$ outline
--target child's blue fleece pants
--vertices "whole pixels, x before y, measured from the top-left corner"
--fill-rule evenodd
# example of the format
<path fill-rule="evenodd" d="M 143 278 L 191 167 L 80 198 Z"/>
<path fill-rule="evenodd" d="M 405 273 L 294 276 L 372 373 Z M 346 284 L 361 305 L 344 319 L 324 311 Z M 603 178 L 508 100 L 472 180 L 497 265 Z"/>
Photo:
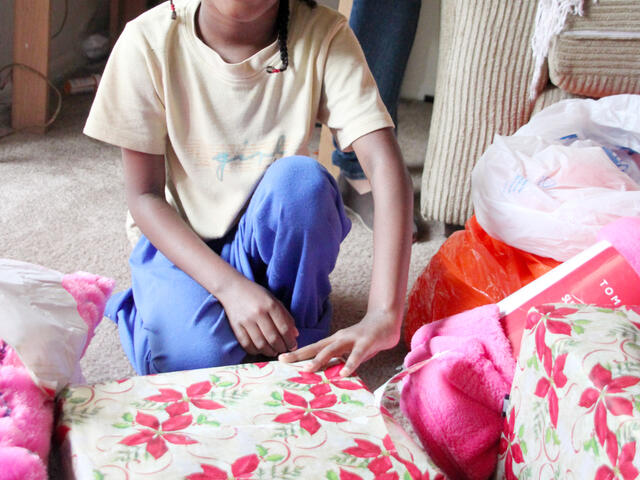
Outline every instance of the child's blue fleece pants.
<path fill-rule="evenodd" d="M 236 228 L 221 239 L 209 242 L 210 247 L 226 261 L 245 276 L 270 290 L 292 314 L 299 332 L 298 348 L 328 336 L 331 316 L 329 275 L 335 266 L 340 244 L 350 230 L 350 221 L 346 216 L 335 180 L 317 161 L 306 157 L 297 156 L 279 159 L 267 169 Z M 108 302 L 105 314 L 117 324 L 123 348 L 139 375 L 242 363 L 246 354 L 235 337 L 222 306 L 214 296 L 174 265 L 143 236 L 130 256 L 132 288 L 113 296 Z"/>

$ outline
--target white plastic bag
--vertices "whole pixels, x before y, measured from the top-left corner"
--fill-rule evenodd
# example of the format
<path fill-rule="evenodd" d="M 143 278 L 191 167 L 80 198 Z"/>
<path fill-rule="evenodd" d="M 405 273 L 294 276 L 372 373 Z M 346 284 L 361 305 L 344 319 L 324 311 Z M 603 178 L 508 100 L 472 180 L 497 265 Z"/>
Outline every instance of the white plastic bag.
<path fill-rule="evenodd" d="M 14 349 L 38 386 L 52 393 L 58 391 L 79 375 L 79 360 L 87 341 L 88 327 L 78 312 L 76 300 L 62 286 L 63 274 L 37 265 L 6 259 L 0 259 L 0 338 Z"/>
<path fill-rule="evenodd" d="M 640 185 L 636 182 L 640 174 L 640 129 L 640 95 L 618 95 L 595 100 L 566 100 L 546 108 L 510 137 L 496 135 L 493 143 L 480 158 L 472 173 L 472 198 L 478 222 L 488 234 L 514 247 L 563 262 L 596 242 L 597 230 L 620 217 L 640 216 Z"/>

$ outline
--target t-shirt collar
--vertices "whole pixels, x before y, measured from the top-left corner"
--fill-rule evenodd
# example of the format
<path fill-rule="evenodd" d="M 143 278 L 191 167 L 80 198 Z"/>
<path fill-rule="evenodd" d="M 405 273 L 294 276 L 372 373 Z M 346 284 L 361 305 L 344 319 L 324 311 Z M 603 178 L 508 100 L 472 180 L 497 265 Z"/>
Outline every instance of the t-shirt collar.
<path fill-rule="evenodd" d="M 220 76 L 229 80 L 245 80 L 263 73 L 266 75 L 266 66 L 271 65 L 278 67 L 280 63 L 278 41 L 276 40 L 250 57 L 238 63 L 230 63 L 225 61 L 217 52 L 207 45 L 198 37 L 195 23 L 196 21 L 196 14 L 201 3 L 201 0 L 190 0 L 186 6 L 186 20 L 187 35 L 193 47 L 204 60 L 216 68 L 215 72 L 220 74 Z"/>

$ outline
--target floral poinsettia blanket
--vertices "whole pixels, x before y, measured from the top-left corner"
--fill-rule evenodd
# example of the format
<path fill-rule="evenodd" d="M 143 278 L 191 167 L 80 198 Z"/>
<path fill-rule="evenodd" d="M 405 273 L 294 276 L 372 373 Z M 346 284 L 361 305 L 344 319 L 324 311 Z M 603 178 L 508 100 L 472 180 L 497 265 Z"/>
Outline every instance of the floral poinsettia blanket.
<path fill-rule="evenodd" d="M 60 398 L 61 414 L 57 429 L 58 438 L 61 443 L 68 478 L 87 479 L 185 479 L 189 480 L 220 479 L 306 479 L 353 480 L 361 479 L 399 480 L 444 478 L 426 455 L 394 421 L 385 409 L 377 406 L 372 395 L 357 377 L 343 378 L 339 376 L 340 364 L 318 373 L 303 372 L 303 365 L 268 362 L 138 377 L 110 383 L 68 388 Z"/>

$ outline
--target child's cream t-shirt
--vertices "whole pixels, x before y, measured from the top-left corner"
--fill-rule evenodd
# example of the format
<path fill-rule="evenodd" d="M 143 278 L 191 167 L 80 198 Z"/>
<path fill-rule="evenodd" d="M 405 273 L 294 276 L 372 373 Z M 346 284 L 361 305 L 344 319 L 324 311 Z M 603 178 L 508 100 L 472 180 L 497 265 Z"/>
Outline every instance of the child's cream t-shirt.
<path fill-rule="evenodd" d="M 342 149 L 348 149 L 353 141 L 369 132 L 394 125 L 380 97 L 359 45 L 344 16 L 320 5 L 312 9 L 298 0 L 292 0 L 289 29 L 289 69 L 282 73 L 268 74 L 265 67 L 281 65 L 277 41 L 239 64 L 229 64 L 197 37 L 194 20 L 201 0 L 176 0 L 177 19 L 172 21 L 168 2 L 150 10 L 128 24 L 116 44 L 108 62 L 84 130 L 88 136 L 135 151 L 165 155 L 167 178 L 166 199 L 204 240 L 222 237 L 234 226 L 266 169 L 279 158 L 297 154 L 308 155 L 307 145 L 317 120 L 329 126 Z"/>

